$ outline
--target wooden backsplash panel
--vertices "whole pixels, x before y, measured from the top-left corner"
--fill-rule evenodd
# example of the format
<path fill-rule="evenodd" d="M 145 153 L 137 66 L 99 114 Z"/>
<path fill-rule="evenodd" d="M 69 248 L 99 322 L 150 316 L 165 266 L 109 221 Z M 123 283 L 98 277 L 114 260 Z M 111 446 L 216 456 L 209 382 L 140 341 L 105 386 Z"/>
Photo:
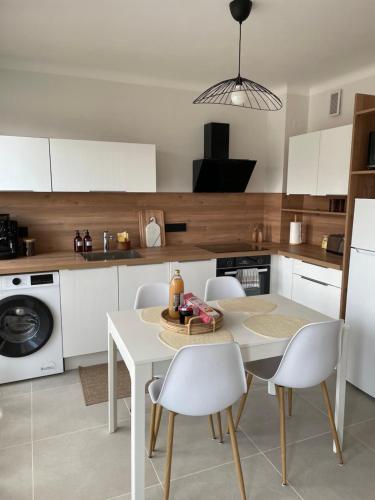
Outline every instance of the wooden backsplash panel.
<path fill-rule="evenodd" d="M 187 222 L 187 231 L 180 233 L 166 233 L 167 244 L 193 244 L 207 242 L 249 240 L 253 226 L 264 222 L 273 241 L 278 241 L 279 194 L 269 195 L 248 193 L 228 194 L 168 193 L 139 194 L 135 193 L 21 193 L 0 193 L 0 213 L 8 213 L 22 225 L 29 226 L 29 235 L 37 238 L 37 253 L 61 250 L 71 250 L 75 229 L 89 229 L 94 241 L 94 248 L 99 249 L 103 247 L 102 236 L 104 229 L 114 233 L 128 230 L 134 247 L 139 246 L 138 210 L 151 208 L 164 210 L 166 223 Z"/>

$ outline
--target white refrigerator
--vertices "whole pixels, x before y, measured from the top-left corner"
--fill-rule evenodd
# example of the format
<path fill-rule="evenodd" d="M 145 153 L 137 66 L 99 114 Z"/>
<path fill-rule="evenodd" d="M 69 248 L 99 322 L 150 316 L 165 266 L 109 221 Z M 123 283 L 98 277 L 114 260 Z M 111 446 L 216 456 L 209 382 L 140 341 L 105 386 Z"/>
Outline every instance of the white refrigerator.
<path fill-rule="evenodd" d="M 375 398 L 375 199 L 356 199 L 355 206 L 350 262 L 346 316 L 346 321 L 350 327 L 350 342 L 348 364 L 348 381 L 371 396 Z"/>

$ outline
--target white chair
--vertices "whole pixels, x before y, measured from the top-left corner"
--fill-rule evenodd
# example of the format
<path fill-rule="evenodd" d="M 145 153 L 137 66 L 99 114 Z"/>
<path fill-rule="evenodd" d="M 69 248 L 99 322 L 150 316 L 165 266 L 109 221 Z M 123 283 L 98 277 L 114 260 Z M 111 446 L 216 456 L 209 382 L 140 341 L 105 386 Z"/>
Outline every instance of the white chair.
<path fill-rule="evenodd" d="M 236 436 L 232 414 L 232 405 L 246 392 L 246 379 L 240 349 L 237 343 L 222 343 L 224 344 L 197 345 L 182 347 L 175 355 L 165 377 L 152 382 L 148 389 L 153 404 L 150 427 L 151 440 L 156 439 L 155 430 L 155 414 L 157 405 L 169 411 L 167 446 L 167 458 L 165 470 L 164 489 L 164 499 L 168 500 L 169 496 L 173 442 L 175 415 L 179 414 L 191 416 L 197 416 L 217 414 L 226 409 L 232 446 L 232 451 L 238 478 L 242 500 L 246 500 L 245 490 Z"/>
<path fill-rule="evenodd" d="M 135 300 L 134 309 L 141 309 L 151 307 L 160 306 L 164 305 L 167 306 L 169 302 L 169 285 L 166 283 L 154 283 L 150 284 L 146 284 L 139 287 L 137 291 Z"/>
<path fill-rule="evenodd" d="M 312 387 L 320 384 L 328 415 L 330 427 L 335 444 L 340 464 L 343 464 L 341 448 L 335 424 L 331 405 L 327 388 L 326 381 L 333 372 L 339 360 L 339 346 L 340 334 L 344 322 L 340 320 L 332 321 L 314 323 L 304 326 L 293 336 L 286 349 L 283 356 L 249 362 L 244 364 L 247 375 L 247 391 L 241 399 L 235 424 L 236 430 L 242 414 L 253 377 L 256 377 L 275 384 L 279 403 L 280 427 L 280 439 L 282 470 L 282 484 L 287 485 L 286 460 L 286 443 L 284 397 L 284 388 L 288 388 L 290 392 L 294 389 Z M 289 402 L 289 414 L 291 414 L 291 396 Z"/>
<path fill-rule="evenodd" d="M 222 276 L 208 279 L 206 283 L 205 292 L 205 301 L 225 299 L 226 298 L 237 298 L 247 296 L 240 282 L 235 278 L 231 276 Z"/>

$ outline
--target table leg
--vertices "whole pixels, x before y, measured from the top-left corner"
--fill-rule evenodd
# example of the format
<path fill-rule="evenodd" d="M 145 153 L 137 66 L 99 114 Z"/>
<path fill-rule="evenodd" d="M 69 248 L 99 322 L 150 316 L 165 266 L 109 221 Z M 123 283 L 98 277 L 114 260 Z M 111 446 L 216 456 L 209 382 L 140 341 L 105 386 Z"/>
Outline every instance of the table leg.
<path fill-rule="evenodd" d="M 145 385 L 152 377 L 152 364 L 147 364 L 143 365 L 135 365 L 134 370 L 130 370 L 131 382 L 131 500 L 144 500 L 145 476 Z"/>
<path fill-rule="evenodd" d="M 117 348 L 112 336 L 110 332 L 108 332 L 108 390 L 109 412 L 109 432 L 112 433 L 116 431 L 117 427 L 117 396 L 116 392 L 117 370 Z"/>
<path fill-rule="evenodd" d="M 345 399 L 346 399 L 346 376 L 347 368 L 348 346 L 349 328 L 345 325 L 341 334 L 340 347 L 341 357 L 337 366 L 336 396 L 335 397 L 335 422 L 337 431 L 341 445 L 342 450 L 343 449 L 344 433 Z M 333 450 L 336 452 L 336 447 L 333 443 Z"/>

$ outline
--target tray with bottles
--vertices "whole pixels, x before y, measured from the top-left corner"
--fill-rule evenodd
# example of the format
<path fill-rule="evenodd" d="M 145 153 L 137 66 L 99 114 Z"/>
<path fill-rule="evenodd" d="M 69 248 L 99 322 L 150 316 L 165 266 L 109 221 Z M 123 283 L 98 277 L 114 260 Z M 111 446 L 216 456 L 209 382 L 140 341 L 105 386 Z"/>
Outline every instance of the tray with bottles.
<path fill-rule="evenodd" d="M 215 308 L 210 308 L 217 314 L 208 322 L 203 321 L 202 316 L 198 314 L 185 317 L 185 323 L 181 325 L 180 318 L 170 318 L 169 309 L 167 308 L 161 312 L 161 325 L 166 329 L 179 334 L 193 335 L 209 333 L 213 333 L 223 326 L 223 313 L 219 310 Z"/>

